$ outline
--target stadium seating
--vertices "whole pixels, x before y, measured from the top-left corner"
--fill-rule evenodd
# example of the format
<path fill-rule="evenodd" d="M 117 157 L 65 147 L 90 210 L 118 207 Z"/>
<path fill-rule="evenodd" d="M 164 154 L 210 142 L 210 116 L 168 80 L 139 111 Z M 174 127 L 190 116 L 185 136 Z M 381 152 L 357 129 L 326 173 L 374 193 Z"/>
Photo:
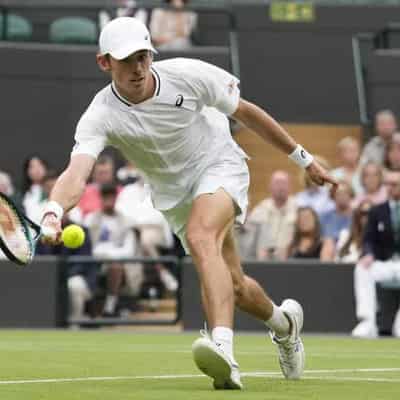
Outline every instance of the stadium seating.
<path fill-rule="evenodd" d="M 64 17 L 56 20 L 51 23 L 49 33 L 49 38 L 51 42 L 58 43 L 81 44 L 94 44 L 97 40 L 97 27 L 95 23 L 88 18 L 80 17 Z"/>
<path fill-rule="evenodd" d="M 31 39 L 32 35 L 32 24 L 25 18 L 19 15 L 13 14 L 7 14 L 6 19 L 3 14 L 0 14 L 0 40 L 21 41 L 27 41 Z M 6 31 L 4 36 L 4 24 L 6 24 Z"/>

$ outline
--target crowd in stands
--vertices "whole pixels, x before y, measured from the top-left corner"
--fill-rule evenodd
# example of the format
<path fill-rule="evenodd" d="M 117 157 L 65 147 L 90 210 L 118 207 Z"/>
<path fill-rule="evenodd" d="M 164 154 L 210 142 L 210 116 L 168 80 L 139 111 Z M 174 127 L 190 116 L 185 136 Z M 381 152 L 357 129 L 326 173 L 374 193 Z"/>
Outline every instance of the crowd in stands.
<path fill-rule="evenodd" d="M 298 193 L 291 192 L 291 183 L 289 175 L 283 171 L 274 171 L 269 182 L 270 195 L 253 208 L 245 224 L 238 232 L 239 247 L 243 257 L 254 257 L 260 260 L 316 259 L 322 261 L 356 263 L 354 276 L 355 284 L 356 314 L 360 322 L 351 333 L 358 337 L 374 337 L 378 335 L 376 316 L 377 306 L 375 288 L 376 283 L 389 282 L 397 285 L 400 291 L 400 239 L 397 243 L 397 227 L 400 235 L 400 202 L 398 218 L 394 208 L 400 198 L 400 134 L 395 116 L 389 109 L 376 113 L 374 124 L 375 134 L 362 149 L 359 142 L 354 137 L 344 137 L 337 145 L 339 166 L 331 171 L 339 183 L 336 191 L 332 192 L 326 187 L 317 187 L 302 170 L 301 180 L 303 184 L 303 190 Z M 393 333 L 400 337 L 400 312 L 393 324 Z M 323 158 L 316 156 L 320 163 L 329 169 L 328 163 Z M 377 220 L 372 220 L 371 215 L 382 208 Z"/>
<path fill-rule="evenodd" d="M 147 256 L 157 260 L 162 255 L 183 255 L 183 251 L 178 240 L 174 236 L 162 214 L 153 207 L 148 189 L 141 174 L 132 163 L 124 165 L 116 171 L 114 157 L 103 153 L 98 159 L 94 167 L 91 178 L 78 205 L 67 213 L 63 221 L 63 226 L 73 223 L 83 226 L 86 233 L 85 243 L 77 249 L 69 249 L 61 245 L 53 247 L 39 243 L 36 251 L 36 255 L 93 256 L 94 263 L 68 263 L 67 286 L 70 297 L 70 318 L 79 320 L 87 315 L 87 302 L 94 298 L 100 284 L 104 285 L 105 297 L 101 313 L 105 317 L 113 317 L 118 315 L 120 310 L 118 303 L 122 293 L 136 298 L 149 295 L 143 291 L 150 279 L 152 294 L 155 289 L 158 297 L 164 294 L 175 293 L 178 289 L 178 280 L 168 267 L 159 262 L 145 266 L 140 262 L 125 262 L 124 259 L 140 259 Z M 57 172 L 50 168 L 45 159 L 37 153 L 26 158 L 22 168 L 22 183 L 20 191 L 16 190 L 9 174 L 0 170 L 0 190 L 12 198 L 15 202 L 33 221 L 40 223 L 44 207 L 58 176 Z"/>
<path fill-rule="evenodd" d="M 192 38 L 196 31 L 198 18 L 196 13 L 192 11 L 184 10 L 184 8 L 191 0 L 165 0 L 164 2 L 167 8 L 156 8 L 149 10 L 138 8 L 135 0 L 118 0 L 116 4 L 120 6 L 114 11 L 101 10 L 99 13 L 99 20 L 98 22 L 100 30 L 114 17 L 129 16 L 133 16 L 141 20 L 144 24 L 148 25 L 153 43 L 158 50 L 180 50 L 189 48 L 193 45 Z"/>

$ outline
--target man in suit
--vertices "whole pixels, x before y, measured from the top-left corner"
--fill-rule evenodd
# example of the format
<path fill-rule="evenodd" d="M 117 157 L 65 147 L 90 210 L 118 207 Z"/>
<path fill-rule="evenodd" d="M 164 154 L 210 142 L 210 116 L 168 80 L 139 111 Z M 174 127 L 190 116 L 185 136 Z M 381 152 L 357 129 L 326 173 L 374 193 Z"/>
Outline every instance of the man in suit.
<path fill-rule="evenodd" d="M 383 203 L 371 208 L 363 241 L 363 255 L 355 267 L 354 282 L 356 306 L 356 316 L 362 321 L 352 330 L 352 335 L 358 337 L 376 337 L 378 333 L 376 318 L 377 305 L 376 296 L 376 283 L 400 280 L 400 171 L 390 171 L 385 174 L 384 181 L 388 194 L 388 200 Z"/>

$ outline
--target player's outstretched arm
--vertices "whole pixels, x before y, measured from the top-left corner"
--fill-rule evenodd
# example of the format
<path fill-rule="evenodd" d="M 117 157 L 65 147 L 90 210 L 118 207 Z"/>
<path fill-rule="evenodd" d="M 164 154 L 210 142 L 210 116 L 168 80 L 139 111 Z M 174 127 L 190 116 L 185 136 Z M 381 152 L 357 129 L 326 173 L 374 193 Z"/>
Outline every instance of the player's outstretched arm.
<path fill-rule="evenodd" d="M 60 242 L 61 234 L 61 221 L 63 214 L 71 209 L 77 204 L 83 193 L 88 179 L 95 163 L 95 158 L 89 155 L 83 154 L 78 154 L 71 157 L 70 163 L 58 179 L 50 195 L 49 201 L 44 211 L 42 222 L 43 238 L 44 242 L 51 244 L 56 244 Z"/>
<path fill-rule="evenodd" d="M 298 145 L 285 129 L 266 112 L 256 105 L 243 99 L 240 99 L 238 107 L 232 116 L 234 118 L 253 131 L 266 141 L 270 143 L 286 154 L 299 165 L 304 167 L 312 180 L 319 185 L 327 183 L 337 186 L 336 180 L 331 177 L 326 170 L 315 161 L 312 156 L 305 151 L 300 145 Z"/>

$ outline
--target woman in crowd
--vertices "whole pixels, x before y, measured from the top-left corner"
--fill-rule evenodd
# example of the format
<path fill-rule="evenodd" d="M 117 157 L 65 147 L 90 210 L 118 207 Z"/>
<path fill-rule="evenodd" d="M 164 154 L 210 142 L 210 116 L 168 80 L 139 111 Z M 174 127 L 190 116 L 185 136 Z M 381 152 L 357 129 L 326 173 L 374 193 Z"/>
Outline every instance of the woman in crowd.
<path fill-rule="evenodd" d="M 400 171 L 400 132 L 396 132 L 398 133 L 394 133 L 391 139 L 386 148 L 384 166 L 386 170 L 393 171 Z"/>
<path fill-rule="evenodd" d="M 383 167 L 376 163 L 371 161 L 366 163 L 361 170 L 361 182 L 365 193 L 357 195 L 352 204 L 353 208 L 357 208 L 361 203 L 362 201 L 367 200 L 371 201 L 373 205 L 379 204 L 387 200 L 387 194 L 386 189 L 383 184 Z"/>
<path fill-rule="evenodd" d="M 22 183 L 23 206 L 28 217 L 34 218 L 39 214 L 39 210 L 42 210 L 41 205 L 42 201 L 45 196 L 45 193 L 42 186 L 43 181 L 48 169 L 48 165 L 46 161 L 38 155 L 35 154 L 28 157 L 23 164 L 23 185 Z"/>
<path fill-rule="evenodd" d="M 365 198 L 354 211 L 350 229 L 345 229 L 340 232 L 337 248 L 336 260 L 339 261 L 352 263 L 356 263 L 361 256 L 362 248 L 362 240 L 365 228 L 368 218 L 368 212 L 372 206 L 372 202 Z"/>
<path fill-rule="evenodd" d="M 310 258 L 323 259 L 323 242 L 321 238 L 321 227 L 317 213 L 310 207 L 300 207 L 297 212 L 297 217 L 294 230 L 293 238 L 287 250 L 287 258 Z"/>
<path fill-rule="evenodd" d="M 197 25 L 197 14 L 193 12 L 183 10 L 188 1 L 189 0 L 165 0 L 174 10 L 157 8 L 153 11 L 150 24 L 150 31 L 153 41 L 157 47 L 162 50 L 167 49 L 184 49 L 192 46 L 191 40 L 191 36 Z"/>
<path fill-rule="evenodd" d="M 331 175 L 338 180 L 344 180 L 350 183 L 355 194 L 359 194 L 363 191 L 360 179 L 358 165 L 360 157 L 360 146 L 359 141 L 352 137 L 348 136 L 340 140 L 337 145 L 339 161 L 340 162 L 340 166 L 331 171 Z"/>

